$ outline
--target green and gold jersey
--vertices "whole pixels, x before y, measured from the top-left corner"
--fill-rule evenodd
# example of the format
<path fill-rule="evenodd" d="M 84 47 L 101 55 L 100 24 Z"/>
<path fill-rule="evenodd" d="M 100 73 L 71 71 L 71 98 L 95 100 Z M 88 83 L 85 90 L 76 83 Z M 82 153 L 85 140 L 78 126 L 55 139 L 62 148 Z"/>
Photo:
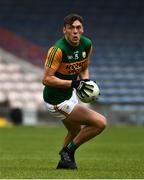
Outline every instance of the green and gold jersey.
<path fill-rule="evenodd" d="M 88 67 L 89 62 L 92 51 L 92 44 L 91 40 L 84 36 L 81 36 L 80 43 L 78 46 L 72 46 L 68 43 L 64 37 L 60 39 L 56 42 L 54 46 L 53 46 L 48 50 L 47 57 L 45 62 L 45 66 L 47 66 L 55 70 L 56 70 L 55 76 L 61 79 L 70 80 L 76 79 L 80 73 Z M 64 100 L 68 100 L 72 95 L 73 88 L 56 88 L 48 86 L 44 87 L 43 95 L 44 101 L 49 103 L 52 104 L 58 104 L 64 101 Z"/>

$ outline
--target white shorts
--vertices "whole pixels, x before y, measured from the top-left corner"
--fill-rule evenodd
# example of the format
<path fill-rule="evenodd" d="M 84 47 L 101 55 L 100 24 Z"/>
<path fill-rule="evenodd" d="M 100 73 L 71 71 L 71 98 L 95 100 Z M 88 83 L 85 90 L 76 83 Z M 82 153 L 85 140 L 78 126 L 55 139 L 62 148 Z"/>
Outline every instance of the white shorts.
<path fill-rule="evenodd" d="M 61 103 L 56 105 L 51 105 L 53 104 L 46 103 L 47 108 L 49 113 L 56 118 L 59 118 L 57 119 L 62 120 L 66 118 L 71 113 L 74 108 L 77 103 L 78 105 L 78 99 L 74 90 L 72 96 L 69 100 L 65 100 L 65 101 Z"/>

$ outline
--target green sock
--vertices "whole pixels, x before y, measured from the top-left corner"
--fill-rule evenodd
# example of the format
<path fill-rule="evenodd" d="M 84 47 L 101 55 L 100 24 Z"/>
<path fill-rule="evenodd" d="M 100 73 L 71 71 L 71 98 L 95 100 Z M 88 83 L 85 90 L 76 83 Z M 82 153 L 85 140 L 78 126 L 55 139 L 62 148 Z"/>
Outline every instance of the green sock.
<path fill-rule="evenodd" d="M 68 149 L 69 149 L 74 152 L 78 147 L 78 145 L 72 141 L 73 142 L 71 142 L 67 145 Z"/>

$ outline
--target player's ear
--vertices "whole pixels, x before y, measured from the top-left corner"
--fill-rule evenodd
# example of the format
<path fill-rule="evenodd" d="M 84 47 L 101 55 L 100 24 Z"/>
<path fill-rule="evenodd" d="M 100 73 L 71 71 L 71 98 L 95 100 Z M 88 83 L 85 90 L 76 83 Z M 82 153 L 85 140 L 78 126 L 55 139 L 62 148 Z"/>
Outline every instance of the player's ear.
<path fill-rule="evenodd" d="M 82 25 L 81 34 L 85 33 L 84 32 L 84 29 Z"/>
<path fill-rule="evenodd" d="M 63 32 L 65 35 L 66 31 L 66 28 L 64 26 L 63 28 Z"/>

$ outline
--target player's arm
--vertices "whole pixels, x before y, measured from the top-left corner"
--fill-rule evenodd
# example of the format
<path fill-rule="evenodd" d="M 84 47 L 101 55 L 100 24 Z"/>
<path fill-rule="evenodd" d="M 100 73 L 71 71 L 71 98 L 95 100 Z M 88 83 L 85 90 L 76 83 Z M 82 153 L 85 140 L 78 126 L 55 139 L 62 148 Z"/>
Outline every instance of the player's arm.
<path fill-rule="evenodd" d="M 88 67 L 83 71 L 81 72 L 79 76 L 81 80 L 82 79 L 89 79 L 89 72 Z"/>
<path fill-rule="evenodd" d="M 44 85 L 49 86 L 60 88 L 70 88 L 71 86 L 71 82 L 73 81 L 67 80 L 63 80 L 59 78 L 58 79 L 55 75 L 56 70 L 53 69 L 49 67 L 45 67 L 44 72 L 43 81 L 42 81 Z"/>
<path fill-rule="evenodd" d="M 63 80 L 55 76 L 55 74 L 57 70 L 58 69 L 61 62 L 62 56 L 62 52 L 60 48 L 55 47 L 51 47 L 48 52 L 47 57 L 45 63 L 44 73 L 42 81 L 44 85 L 49 86 L 60 88 L 70 88 L 71 86 L 71 82 L 73 81 L 67 80 Z"/>
<path fill-rule="evenodd" d="M 56 77 L 55 74 L 56 71 L 54 69 L 47 67 L 45 67 L 45 70 L 43 80 L 43 84 L 45 85 L 61 88 L 71 88 L 69 87 L 75 88 L 78 92 L 79 90 L 79 92 L 84 90 L 85 86 L 84 81 L 87 81 L 87 79 L 79 80 L 63 80 Z"/>

